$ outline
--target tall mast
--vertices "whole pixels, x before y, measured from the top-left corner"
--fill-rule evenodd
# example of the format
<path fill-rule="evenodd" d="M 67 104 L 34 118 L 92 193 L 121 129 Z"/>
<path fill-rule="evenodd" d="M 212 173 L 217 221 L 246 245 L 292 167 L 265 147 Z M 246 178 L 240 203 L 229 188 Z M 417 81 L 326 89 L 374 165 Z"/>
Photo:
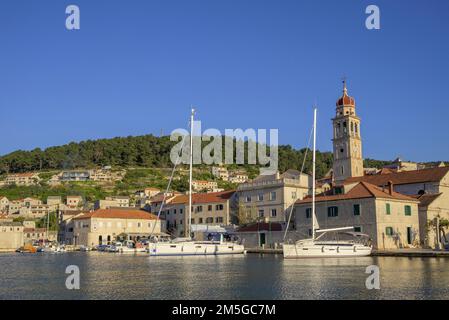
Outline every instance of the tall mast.
<path fill-rule="evenodd" d="M 191 234 L 191 230 L 192 206 L 192 183 L 193 161 L 193 135 L 194 117 L 195 109 L 193 108 L 191 109 L 190 128 L 190 158 L 189 179 L 189 217 L 187 227 L 188 237 L 190 238 Z"/>
<path fill-rule="evenodd" d="M 312 238 L 314 241 L 315 237 L 315 226 L 316 212 L 315 200 L 316 178 L 316 168 L 315 170 L 316 164 L 316 135 L 317 109 L 315 105 L 314 109 L 314 113 L 313 134 L 313 160 L 312 181 Z"/>

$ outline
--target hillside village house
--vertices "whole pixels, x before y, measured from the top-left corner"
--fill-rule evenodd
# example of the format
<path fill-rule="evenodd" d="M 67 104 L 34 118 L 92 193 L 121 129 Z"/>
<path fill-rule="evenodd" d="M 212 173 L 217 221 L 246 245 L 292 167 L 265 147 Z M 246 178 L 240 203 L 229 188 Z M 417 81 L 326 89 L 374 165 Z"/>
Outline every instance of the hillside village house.
<path fill-rule="evenodd" d="M 21 210 L 29 209 L 29 208 L 33 207 L 37 207 L 42 205 L 42 201 L 38 199 L 27 197 L 27 198 L 16 200 L 9 201 L 8 208 L 8 215 L 17 215 L 21 214 Z M 22 214 L 27 213 L 24 211 L 22 211 Z"/>
<path fill-rule="evenodd" d="M 418 205 L 419 201 L 414 198 L 393 191 L 391 183 L 388 188 L 383 189 L 365 182 L 360 182 L 345 186 L 335 194 L 335 189 L 316 196 L 316 217 L 320 229 L 354 226 L 354 231 L 364 233 L 370 236 L 374 248 L 384 250 L 419 246 L 419 226 Z M 295 221 L 296 229 L 301 238 L 309 238 L 312 234 L 311 196 L 301 200 L 297 201 L 295 205 Z"/>
<path fill-rule="evenodd" d="M 115 208 L 119 207 L 122 208 L 129 207 L 129 203 L 130 201 L 129 197 L 125 196 L 115 196 L 111 197 L 107 197 L 103 200 L 99 200 L 95 201 L 94 205 L 94 209 L 102 209 Z"/>
<path fill-rule="evenodd" d="M 192 194 L 192 225 L 197 225 L 224 226 L 231 225 L 235 217 L 233 215 L 234 210 L 233 206 L 235 198 L 235 191 L 224 191 L 226 192 L 206 193 L 200 193 Z M 166 230 L 171 234 L 178 236 L 185 236 L 187 231 L 189 212 L 189 195 L 178 195 L 172 199 L 163 209 L 161 215 L 165 221 L 166 225 Z"/>
<path fill-rule="evenodd" d="M 20 247 L 24 244 L 24 234 L 23 230 L 24 228 L 22 224 L 17 222 L 12 222 L 0 221 L 0 251 L 13 251 Z"/>
<path fill-rule="evenodd" d="M 224 181 L 228 181 L 229 177 L 229 174 L 227 168 L 219 166 L 213 166 L 212 169 L 212 175 L 218 178 L 223 180 Z"/>
<path fill-rule="evenodd" d="M 70 209 L 74 210 L 78 210 L 78 209 L 83 207 L 84 205 L 84 201 L 82 196 L 67 196 L 66 199 L 66 205 L 64 208 L 64 210 L 70 210 Z"/>
<path fill-rule="evenodd" d="M 9 205 L 9 199 L 6 197 L 0 197 L 0 212 L 6 213 Z"/>
<path fill-rule="evenodd" d="M 245 216 L 247 221 L 285 222 L 295 201 L 303 198 L 309 194 L 309 190 L 312 184 L 311 175 L 303 174 L 296 170 L 288 170 L 282 174 L 277 173 L 273 175 L 262 175 L 249 182 L 239 185 L 237 189 L 239 202 L 239 216 Z"/>
<path fill-rule="evenodd" d="M 37 185 L 41 180 L 41 179 L 37 173 L 33 173 L 29 172 L 31 173 L 24 173 L 8 174 L 5 180 L 5 184 L 9 185 L 26 186 Z"/>
<path fill-rule="evenodd" d="M 62 182 L 82 182 L 86 181 L 107 182 L 119 181 L 122 180 L 126 172 L 125 170 L 113 171 L 109 168 L 105 167 L 106 168 L 87 170 L 77 170 L 63 171 L 55 175 L 50 179 L 49 184 L 54 185 L 60 184 Z"/>
<path fill-rule="evenodd" d="M 210 191 L 214 192 L 215 191 L 218 189 L 218 185 L 217 182 L 213 181 L 195 180 L 193 182 L 192 180 L 192 185 L 193 191 L 199 192 L 204 191 Z"/>
<path fill-rule="evenodd" d="M 235 172 L 237 173 L 232 173 L 229 177 L 229 182 L 239 184 L 244 183 L 248 181 L 248 177 L 247 175 L 242 173 L 239 173 Z"/>
<path fill-rule="evenodd" d="M 149 187 L 150 188 L 145 188 L 143 192 L 145 197 L 147 197 L 149 198 L 154 196 L 160 193 L 161 191 L 161 190 L 157 188 Z"/>
<path fill-rule="evenodd" d="M 55 209 L 57 209 L 63 204 L 61 196 L 48 196 L 47 199 L 46 204 L 50 206 Z"/>
<path fill-rule="evenodd" d="M 161 220 L 157 220 L 156 216 L 143 210 L 131 209 L 101 209 L 80 215 L 72 219 L 74 223 L 73 235 L 73 239 L 72 243 L 76 245 L 83 245 L 91 247 L 101 244 L 108 244 L 119 239 L 124 239 L 138 240 L 143 238 L 147 238 L 151 235 L 158 235 L 162 233 L 162 224 Z"/>

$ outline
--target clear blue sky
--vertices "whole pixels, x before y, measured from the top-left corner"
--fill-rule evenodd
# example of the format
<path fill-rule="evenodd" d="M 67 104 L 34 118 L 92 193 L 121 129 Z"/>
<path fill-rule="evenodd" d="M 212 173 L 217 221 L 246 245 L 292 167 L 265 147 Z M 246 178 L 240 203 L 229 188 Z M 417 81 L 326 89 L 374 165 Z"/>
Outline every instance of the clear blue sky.
<path fill-rule="evenodd" d="M 331 120 L 335 111 L 335 101 L 341 94 L 341 77 L 347 75 L 350 94 L 356 98 L 358 115 L 362 118 L 363 152 L 365 158 L 392 159 L 399 155 L 406 159 L 418 161 L 449 160 L 449 0 L 392 1 L 208 0 L 108 1 L 98 0 L 51 0 L 41 1 L 1 0 L 0 5 L 0 81 L 1 135 L 0 155 L 19 149 L 43 148 L 80 140 L 132 135 L 169 133 L 173 129 L 186 126 L 190 104 L 196 105 L 204 128 L 279 128 L 280 143 L 303 147 L 306 143 L 312 116 L 311 106 L 316 100 L 319 107 L 318 148 L 331 151 Z M 65 30 L 65 7 L 70 4 L 78 4 L 81 11 L 81 31 Z M 379 5 L 381 12 L 381 31 L 370 31 L 365 28 L 365 7 L 370 4 Z"/>

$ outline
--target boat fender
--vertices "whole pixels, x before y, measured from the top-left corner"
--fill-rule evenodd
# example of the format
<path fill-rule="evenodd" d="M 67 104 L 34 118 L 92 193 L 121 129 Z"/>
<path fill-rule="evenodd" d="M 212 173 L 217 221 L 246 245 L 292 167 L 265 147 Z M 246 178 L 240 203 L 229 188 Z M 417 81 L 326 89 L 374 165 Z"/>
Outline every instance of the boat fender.
<path fill-rule="evenodd" d="M 324 253 L 324 246 L 322 246 L 321 251 L 322 252 Z"/>
<path fill-rule="evenodd" d="M 339 247 L 338 246 L 336 251 L 338 252 L 336 253 L 340 253 Z"/>

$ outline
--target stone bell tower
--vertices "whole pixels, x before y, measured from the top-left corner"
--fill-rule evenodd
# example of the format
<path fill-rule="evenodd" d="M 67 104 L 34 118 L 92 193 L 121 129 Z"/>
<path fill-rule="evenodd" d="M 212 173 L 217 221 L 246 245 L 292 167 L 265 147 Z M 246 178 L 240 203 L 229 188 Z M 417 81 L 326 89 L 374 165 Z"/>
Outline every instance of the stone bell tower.
<path fill-rule="evenodd" d="M 355 102 L 354 98 L 349 96 L 346 84 L 346 79 L 343 82 L 343 95 L 336 101 L 336 116 L 332 119 L 333 123 L 333 153 L 334 157 L 333 168 L 333 172 L 334 182 L 338 185 L 348 178 L 353 177 L 363 176 L 362 144 L 360 130 L 360 118 L 356 116 L 355 107 Z"/>

